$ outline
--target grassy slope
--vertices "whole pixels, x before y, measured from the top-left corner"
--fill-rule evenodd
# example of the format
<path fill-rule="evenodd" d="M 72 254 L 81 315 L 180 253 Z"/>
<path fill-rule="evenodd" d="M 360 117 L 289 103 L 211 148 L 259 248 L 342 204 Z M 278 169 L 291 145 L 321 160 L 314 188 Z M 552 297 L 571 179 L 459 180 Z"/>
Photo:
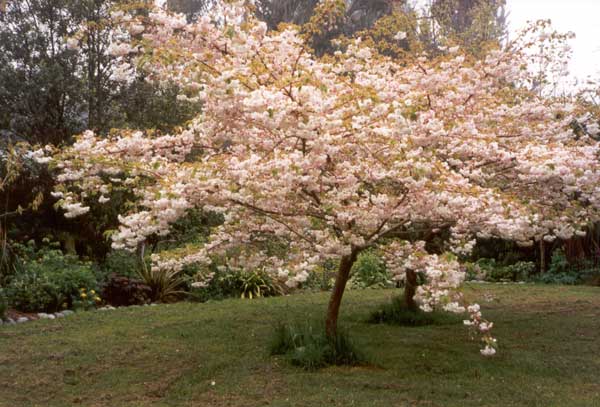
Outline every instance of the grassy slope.
<path fill-rule="evenodd" d="M 488 359 L 480 357 L 477 344 L 468 340 L 468 333 L 462 325 L 450 325 L 407 328 L 367 324 L 363 322 L 376 303 L 386 300 L 395 292 L 388 290 L 349 291 L 344 299 L 342 322 L 376 362 L 378 366 L 348 368 L 334 367 L 311 373 L 292 367 L 283 359 L 268 356 L 267 347 L 273 323 L 278 319 L 319 318 L 323 313 L 327 298 L 325 293 L 256 300 L 232 300 L 207 304 L 181 304 L 79 314 L 60 321 L 40 321 L 17 326 L 0 328 L 0 406 L 66 406 L 78 403 L 88 406 L 181 406 L 466 406 L 600 406 L 600 288 L 514 285 L 473 285 L 467 289 L 467 296 L 481 302 L 485 314 L 497 324 L 495 330 L 501 349 L 496 358 Z"/>

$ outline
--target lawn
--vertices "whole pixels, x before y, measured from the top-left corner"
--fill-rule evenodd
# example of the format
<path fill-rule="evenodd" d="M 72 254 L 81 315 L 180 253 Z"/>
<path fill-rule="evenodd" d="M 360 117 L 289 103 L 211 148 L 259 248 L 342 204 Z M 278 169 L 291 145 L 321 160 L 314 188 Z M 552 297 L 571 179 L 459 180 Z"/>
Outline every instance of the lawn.
<path fill-rule="evenodd" d="M 600 406 L 600 288 L 559 286 L 475 284 L 466 287 L 466 296 L 480 302 L 485 316 L 494 321 L 500 349 L 496 358 L 480 357 L 478 344 L 469 340 L 468 331 L 460 324 L 408 328 L 364 323 L 373 308 L 396 293 L 392 290 L 347 291 L 342 308 L 342 323 L 373 361 L 372 365 L 360 367 L 332 367 L 310 373 L 291 366 L 284 357 L 269 357 L 268 344 L 276 321 L 323 317 L 328 293 L 303 294 L 285 297 L 250 300 L 232 300 L 203 304 L 186 303 L 82 313 L 57 321 L 42 320 L 15 326 L 0 326 L 0 406 L 68 406 L 76 404 L 88 406 L 511 406 Z"/>

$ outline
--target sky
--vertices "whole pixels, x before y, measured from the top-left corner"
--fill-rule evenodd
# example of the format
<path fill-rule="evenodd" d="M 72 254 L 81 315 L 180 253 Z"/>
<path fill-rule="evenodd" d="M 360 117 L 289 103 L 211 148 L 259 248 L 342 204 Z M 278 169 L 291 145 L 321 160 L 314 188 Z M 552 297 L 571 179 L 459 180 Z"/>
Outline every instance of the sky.
<path fill-rule="evenodd" d="M 551 19 L 553 27 L 560 32 L 573 31 L 577 37 L 569 42 L 573 50 L 573 56 L 569 68 L 570 72 L 581 81 L 589 76 L 600 78 L 600 0 L 507 0 L 507 7 L 510 33 L 514 38 L 514 33 L 526 25 L 528 20 Z"/>

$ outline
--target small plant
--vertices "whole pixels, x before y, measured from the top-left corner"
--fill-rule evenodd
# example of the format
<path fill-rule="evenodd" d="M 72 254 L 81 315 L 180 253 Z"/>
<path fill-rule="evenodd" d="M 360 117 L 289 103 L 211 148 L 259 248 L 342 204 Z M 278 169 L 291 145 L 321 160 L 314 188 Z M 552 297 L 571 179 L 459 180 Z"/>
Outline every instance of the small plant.
<path fill-rule="evenodd" d="M 360 365 L 366 363 L 366 358 L 351 341 L 346 332 L 339 332 L 333 340 L 325 335 L 325 328 L 323 324 L 312 324 L 294 325 L 279 323 L 276 327 L 270 349 L 271 355 L 287 355 L 292 364 L 308 370 L 315 370 L 330 365 Z"/>
<path fill-rule="evenodd" d="M 459 315 L 447 312 L 439 311 L 435 310 L 431 312 L 425 312 L 419 309 L 415 310 L 409 308 L 403 296 L 401 295 L 394 298 L 388 303 L 383 305 L 379 308 L 372 312 L 368 320 L 369 323 L 382 323 L 395 325 L 408 326 L 443 325 L 449 324 L 462 323 L 463 318 Z"/>
<path fill-rule="evenodd" d="M 281 295 L 285 293 L 285 288 L 265 272 L 261 270 L 253 270 L 249 271 L 240 269 L 236 270 L 229 269 L 225 266 L 214 267 L 210 273 L 211 278 L 204 286 L 196 288 L 192 286 L 190 289 L 189 299 L 193 301 L 204 302 L 210 300 L 217 300 L 232 297 L 246 298 L 248 299 Z"/>
<path fill-rule="evenodd" d="M 280 289 L 269 275 L 262 271 L 257 270 L 248 271 L 244 270 L 225 274 L 222 278 L 224 285 L 230 287 L 230 290 L 235 293 L 241 298 L 247 298 L 249 299 L 267 296 L 281 295 Z"/>
<path fill-rule="evenodd" d="M 153 267 L 148 267 L 144 262 L 138 270 L 138 275 L 142 282 L 151 288 L 151 297 L 153 301 L 168 302 L 172 302 L 185 293 L 182 289 L 185 283 L 181 270 L 160 269 Z"/>
<path fill-rule="evenodd" d="M 89 310 L 94 308 L 101 303 L 101 299 L 98 295 L 94 289 L 80 288 L 79 295 L 72 297 L 72 305 L 73 309 L 78 310 Z"/>

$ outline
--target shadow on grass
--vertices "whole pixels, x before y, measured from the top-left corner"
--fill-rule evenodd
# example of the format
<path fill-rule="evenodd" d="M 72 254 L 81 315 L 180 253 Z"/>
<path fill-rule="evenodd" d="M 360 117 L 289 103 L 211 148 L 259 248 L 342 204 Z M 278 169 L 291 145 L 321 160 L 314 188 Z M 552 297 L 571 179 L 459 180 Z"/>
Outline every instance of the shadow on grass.
<path fill-rule="evenodd" d="M 385 324 L 412 327 L 431 325 L 443 325 L 460 324 L 464 318 L 460 315 L 442 311 L 425 312 L 419 309 L 411 309 L 407 306 L 403 296 L 401 295 L 392 299 L 389 303 L 381 305 L 379 308 L 372 312 L 367 321 L 367 322 L 375 324 L 381 323 Z"/>

